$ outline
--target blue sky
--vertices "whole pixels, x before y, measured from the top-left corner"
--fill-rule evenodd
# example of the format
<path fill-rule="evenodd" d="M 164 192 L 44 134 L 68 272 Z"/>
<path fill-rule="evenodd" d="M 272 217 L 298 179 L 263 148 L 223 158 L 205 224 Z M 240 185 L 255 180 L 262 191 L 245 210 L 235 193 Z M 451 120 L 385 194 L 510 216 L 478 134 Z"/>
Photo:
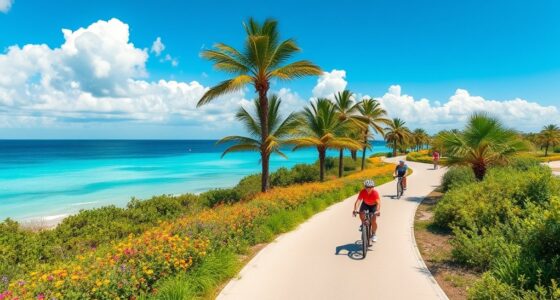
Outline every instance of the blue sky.
<path fill-rule="evenodd" d="M 323 83 L 333 89 L 345 87 L 357 93 L 381 99 L 392 115 L 405 118 L 412 127 L 421 126 L 433 130 L 460 126 L 464 119 L 464 106 L 505 115 L 506 121 L 525 130 L 535 130 L 543 126 L 538 121 L 557 121 L 560 74 L 560 1 L 429 1 L 223 1 L 218 2 L 156 1 L 52 1 L 0 0 L 0 46 L 4 51 L 0 56 L 0 101 L 0 138 L 79 138 L 83 136 L 97 138 L 214 138 L 240 130 L 221 107 L 242 103 L 254 96 L 251 89 L 204 111 L 192 112 L 192 107 L 179 105 L 172 87 L 123 87 L 128 78 L 154 85 L 160 81 L 186 83 L 182 93 L 201 90 L 227 77 L 213 70 L 211 64 L 199 57 L 200 51 L 219 41 L 239 47 L 243 38 L 242 22 L 250 16 L 260 19 L 272 17 L 278 20 L 283 38 L 294 37 L 304 51 L 295 58 L 312 60 L 330 74 L 335 70 L 344 71 L 333 78 L 325 77 Z M 120 21 L 108 25 L 108 30 L 128 25 L 129 38 L 113 48 L 109 45 L 112 41 L 103 41 L 103 54 L 92 48 L 79 59 L 70 59 L 70 54 L 61 58 L 57 52 L 67 40 L 60 30 L 68 29 L 72 32 L 113 19 Z M 305 105 L 319 83 L 317 77 L 277 84 L 273 87 L 299 105 Z M 119 80 L 124 83 L 107 94 L 93 94 L 94 99 L 78 96 L 92 91 L 87 86 L 100 87 Z M 108 56 L 118 47 L 125 56 L 137 58 L 120 71 L 119 61 Z M 101 60 L 110 73 L 83 77 L 88 64 L 96 65 Z M 73 92 L 52 80 L 47 87 L 33 87 L 59 75 L 59 82 L 76 82 Z M 48 49 L 10 52 L 10 47 L 46 44 Z M 27 72 L 21 81 L 1 79 L 12 76 L 5 70 L 23 70 Z M 160 54 L 150 50 L 157 36 L 165 46 Z M 34 68 L 21 65 L 26 60 L 41 66 Z M 62 64 L 69 73 L 63 76 L 56 69 Z M 128 56 L 126 45 L 132 45 L 137 51 Z M 212 125 L 212 122 L 222 123 L 226 118 L 232 126 Z M 65 103 L 54 103 L 61 98 L 68 97 Z M 126 105 L 118 101 L 123 98 L 129 99 Z M 123 94 L 122 89 L 136 91 Z M 142 104 L 134 101 L 143 96 Z M 203 119 L 213 113 L 215 118 Z M 513 120 L 522 120 L 523 126 Z M 192 81 L 200 85 L 193 88 Z"/>

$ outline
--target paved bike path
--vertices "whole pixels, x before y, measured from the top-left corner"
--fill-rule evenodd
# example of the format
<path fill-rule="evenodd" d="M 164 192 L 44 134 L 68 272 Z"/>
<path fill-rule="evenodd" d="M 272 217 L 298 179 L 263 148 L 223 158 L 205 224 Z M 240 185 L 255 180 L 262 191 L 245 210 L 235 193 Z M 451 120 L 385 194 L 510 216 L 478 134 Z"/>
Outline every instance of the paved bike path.
<path fill-rule="evenodd" d="M 425 266 L 416 247 L 412 229 L 415 210 L 421 200 L 440 184 L 444 169 L 433 170 L 432 165 L 410 162 L 406 162 L 414 171 L 409 178 L 408 189 L 400 200 L 394 198 L 396 191 L 396 180 L 377 187 L 382 199 L 381 215 L 378 219 L 379 228 L 377 234 L 379 240 L 370 249 L 366 258 L 362 260 L 359 227 L 359 219 L 351 216 L 356 195 L 332 206 L 311 218 L 293 231 L 282 235 L 259 252 L 221 292 L 217 299 L 447 299 Z M 387 159 L 392 163 L 398 159 Z"/>

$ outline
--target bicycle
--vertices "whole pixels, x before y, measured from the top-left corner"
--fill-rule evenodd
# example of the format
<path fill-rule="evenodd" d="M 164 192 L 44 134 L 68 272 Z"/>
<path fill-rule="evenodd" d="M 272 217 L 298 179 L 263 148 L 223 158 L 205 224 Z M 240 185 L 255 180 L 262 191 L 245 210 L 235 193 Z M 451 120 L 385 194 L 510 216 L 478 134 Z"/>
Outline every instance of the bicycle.
<path fill-rule="evenodd" d="M 438 160 L 434 160 L 434 170 L 438 169 L 439 163 L 439 161 Z"/>
<path fill-rule="evenodd" d="M 397 179 L 397 199 L 401 199 L 400 198 L 403 194 L 404 190 L 403 181 L 402 183 L 403 177 L 401 176 L 395 176 Z"/>
<path fill-rule="evenodd" d="M 362 221 L 361 230 L 362 234 L 361 235 L 362 242 L 363 260 L 366 257 L 368 249 L 371 245 L 371 219 L 374 212 L 370 212 L 368 209 L 364 210 L 365 217 L 363 223 Z M 359 212 L 355 211 L 354 212 L 355 214 L 359 214 Z"/>

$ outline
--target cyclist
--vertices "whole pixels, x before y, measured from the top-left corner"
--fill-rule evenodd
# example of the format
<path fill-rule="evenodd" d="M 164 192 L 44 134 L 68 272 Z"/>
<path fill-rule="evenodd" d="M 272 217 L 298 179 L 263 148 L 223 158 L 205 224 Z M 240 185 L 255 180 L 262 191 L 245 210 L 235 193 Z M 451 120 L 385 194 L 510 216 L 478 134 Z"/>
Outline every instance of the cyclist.
<path fill-rule="evenodd" d="M 401 177 L 402 179 L 403 190 L 406 190 L 407 188 L 407 179 L 406 181 L 408 167 L 403 160 L 400 160 L 398 165 L 396 167 L 394 172 L 394 176 L 397 177 Z"/>
<path fill-rule="evenodd" d="M 434 170 L 438 168 L 440 156 L 440 153 L 436 150 L 434 150 L 432 154 L 433 156 Z"/>
<path fill-rule="evenodd" d="M 355 216 L 358 212 L 358 203 L 361 202 L 359 209 L 359 213 L 361 222 L 363 223 L 365 219 L 365 215 L 364 211 L 367 209 L 372 213 L 371 224 L 372 241 L 375 242 L 377 241 L 376 231 L 377 229 L 376 217 L 380 215 L 380 197 L 378 192 L 374 188 L 374 180 L 365 180 L 364 183 L 365 188 L 361 190 L 356 201 L 354 205 L 353 216 Z"/>

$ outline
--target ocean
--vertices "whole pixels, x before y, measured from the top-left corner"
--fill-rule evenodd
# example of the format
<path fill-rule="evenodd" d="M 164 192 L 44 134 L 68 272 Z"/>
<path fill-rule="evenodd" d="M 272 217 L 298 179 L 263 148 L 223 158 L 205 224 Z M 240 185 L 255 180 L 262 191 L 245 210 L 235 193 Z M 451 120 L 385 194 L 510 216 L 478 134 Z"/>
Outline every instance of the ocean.
<path fill-rule="evenodd" d="M 232 153 L 220 158 L 225 145 L 216 145 L 214 140 L 0 140 L 0 221 L 9 217 L 19 221 L 38 220 L 51 221 L 85 209 L 99 207 L 113 204 L 122 207 L 133 197 L 144 199 L 163 194 L 199 193 L 213 188 L 232 187 L 244 176 L 260 172 L 259 155 L 253 152 Z M 286 148 L 287 159 L 273 155 L 270 163 L 271 171 L 284 167 L 290 167 L 299 163 L 311 163 L 317 160 L 317 153 L 315 149 L 306 149 L 293 152 Z M 384 141 L 375 141 L 373 145 L 373 150 L 368 153 L 389 151 Z M 328 155 L 337 156 L 337 151 L 331 151 Z"/>

